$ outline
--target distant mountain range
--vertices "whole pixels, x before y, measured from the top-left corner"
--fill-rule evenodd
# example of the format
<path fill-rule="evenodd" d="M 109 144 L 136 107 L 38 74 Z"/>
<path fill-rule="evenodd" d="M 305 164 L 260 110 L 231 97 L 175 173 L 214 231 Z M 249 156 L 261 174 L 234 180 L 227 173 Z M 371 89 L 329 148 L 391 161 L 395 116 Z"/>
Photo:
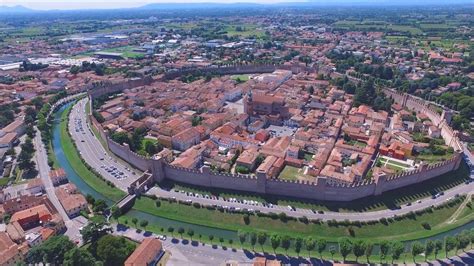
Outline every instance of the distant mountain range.
<path fill-rule="evenodd" d="M 6 6 L 2 5 L 1 7 L 0 5 L 0 13 L 5 13 L 9 12 L 14 13 L 31 12 L 36 10 L 30 9 L 20 5 L 12 6 Z"/>
<path fill-rule="evenodd" d="M 214 3 L 216 2 L 208 3 L 204 2 L 194 3 L 153 3 L 134 8 L 112 8 L 115 9 L 147 9 L 145 10 L 154 9 L 190 9 L 195 8 L 199 9 L 216 8 L 230 8 L 234 7 L 239 8 L 249 8 L 263 6 L 333 6 L 337 5 L 346 6 L 356 5 L 373 6 L 418 5 L 441 5 L 464 4 L 473 4 L 473 0 L 306 0 L 308 1 L 301 0 L 301 2 L 281 2 L 272 4 L 245 2 L 223 3 Z M 11 6 L 0 5 L 0 13 L 16 13 L 39 12 L 44 10 L 40 10 L 28 8 L 21 5 Z M 59 9 L 49 11 L 60 11 Z"/>

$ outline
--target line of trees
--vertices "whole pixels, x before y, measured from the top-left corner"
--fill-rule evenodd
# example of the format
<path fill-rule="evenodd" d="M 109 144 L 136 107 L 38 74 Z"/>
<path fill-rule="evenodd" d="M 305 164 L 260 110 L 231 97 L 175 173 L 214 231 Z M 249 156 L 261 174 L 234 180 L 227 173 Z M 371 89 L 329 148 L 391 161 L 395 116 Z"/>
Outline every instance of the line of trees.
<path fill-rule="evenodd" d="M 331 255 L 331 260 L 337 252 L 343 258 L 344 263 L 349 255 L 353 255 L 357 263 L 362 256 L 366 259 L 367 263 L 371 263 L 370 259 L 374 253 L 375 247 L 378 247 L 380 258 L 380 263 L 393 263 L 400 260 L 403 255 L 405 260 L 407 254 L 411 254 L 415 264 L 416 259 L 420 254 L 424 253 L 426 262 L 431 255 L 436 260 L 443 249 L 446 259 L 451 251 L 458 252 L 474 245 L 474 228 L 469 231 L 465 230 L 455 236 L 449 236 L 442 240 L 429 240 L 423 243 L 419 242 L 413 242 L 410 246 L 398 241 L 383 241 L 378 243 L 362 240 L 356 240 L 348 238 L 340 238 L 336 245 L 329 245 L 325 239 L 309 236 L 306 238 L 291 238 L 286 235 L 273 234 L 269 235 L 264 232 L 250 232 L 238 231 L 238 238 L 242 249 L 245 243 L 249 243 L 255 251 L 255 247 L 258 243 L 263 253 L 265 244 L 269 243 L 276 254 L 276 248 L 283 248 L 287 256 L 291 245 L 299 257 L 302 250 L 307 252 L 308 257 L 312 257 L 312 252 L 316 251 L 320 259 L 324 259 L 323 255 L 327 250 Z"/>
<path fill-rule="evenodd" d="M 37 173 L 37 171 L 35 167 L 36 163 L 32 160 L 35 150 L 32 141 L 31 137 L 27 137 L 25 141 L 21 146 L 21 151 L 17 158 L 18 164 L 19 169 L 24 170 L 23 177 L 30 178 L 36 177 Z"/>

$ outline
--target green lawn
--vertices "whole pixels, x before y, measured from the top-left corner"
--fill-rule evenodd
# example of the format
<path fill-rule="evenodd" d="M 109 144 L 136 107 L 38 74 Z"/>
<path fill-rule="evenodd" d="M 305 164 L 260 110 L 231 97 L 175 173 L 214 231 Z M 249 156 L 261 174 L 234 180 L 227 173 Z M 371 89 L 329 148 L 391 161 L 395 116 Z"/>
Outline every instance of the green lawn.
<path fill-rule="evenodd" d="M 238 79 L 240 82 L 244 82 L 249 80 L 249 75 L 242 74 L 240 75 L 232 75 L 231 78 L 232 79 L 237 81 Z"/>
<path fill-rule="evenodd" d="M 4 186 L 7 185 L 10 180 L 8 177 L 1 177 L 0 180 L 0 186 Z"/>
<path fill-rule="evenodd" d="M 260 38 L 264 36 L 265 32 L 256 28 L 259 28 L 255 25 L 251 24 L 246 24 L 238 25 L 230 24 L 232 25 L 227 25 L 224 27 L 224 31 L 227 32 L 228 37 L 229 36 L 240 36 L 245 38 L 255 36 L 256 38 Z M 240 26 L 242 30 L 243 31 L 237 31 L 236 28 Z"/>
<path fill-rule="evenodd" d="M 432 163 L 441 162 L 449 159 L 453 157 L 453 154 L 447 153 L 444 155 L 425 154 L 420 154 L 416 156 L 416 158 L 418 161 L 422 161 L 426 163 Z"/>
<path fill-rule="evenodd" d="M 91 171 L 86 167 L 82 161 L 79 154 L 74 146 L 72 139 L 68 133 L 67 128 L 68 115 L 72 107 L 71 105 L 62 113 L 61 118 L 60 128 L 61 138 L 61 145 L 63 149 L 65 155 L 74 170 L 88 185 L 92 187 L 98 192 L 102 194 L 107 198 L 116 201 L 122 198 L 126 193 L 116 188 L 112 188 L 104 181 L 97 176 Z"/>
<path fill-rule="evenodd" d="M 124 46 L 122 47 L 118 47 L 106 49 L 103 50 L 103 52 L 109 52 L 122 53 L 123 57 L 130 58 L 136 58 L 143 57 L 144 55 L 144 54 L 139 52 L 135 52 L 132 50 L 138 47 L 130 46 Z"/>
<path fill-rule="evenodd" d="M 250 222 L 247 226 L 244 222 L 242 214 L 233 214 L 175 203 L 171 203 L 167 201 L 161 201 L 161 207 L 156 207 L 152 199 L 146 197 L 142 197 L 136 201 L 134 209 L 170 219 L 182 221 L 189 223 L 236 231 L 239 230 L 250 231 L 264 231 L 270 233 L 286 234 L 295 237 L 299 236 L 303 237 L 312 235 L 332 240 L 342 237 L 349 236 L 347 226 L 331 226 L 326 223 L 320 224 L 310 223 L 306 224 L 298 221 L 292 220 L 284 222 L 279 219 L 274 219 L 266 217 L 250 216 Z M 413 219 L 406 218 L 400 221 L 396 221 L 388 225 L 378 223 L 371 225 L 352 226 L 356 238 L 376 241 L 385 240 L 408 240 L 421 238 L 436 234 L 445 231 L 449 226 L 444 223 L 456 210 L 461 204 L 459 203 L 452 207 L 448 207 L 418 216 Z M 425 230 L 421 224 L 428 221 L 432 228 L 431 230 Z M 471 209 L 468 218 L 474 218 L 474 213 Z"/>
<path fill-rule="evenodd" d="M 367 146 L 367 144 L 363 142 L 355 140 L 352 140 L 348 142 L 348 144 L 354 146 L 358 147 L 363 148 Z"/>
<path fill-rule="evenodd" d="M 298 171 L 302 169 L 298 168 L 292 166 L 286 165 L 278 177 L 279 179 L 292 180 L 298 180 L 297 176 L 301 174 L 298 173 Z"/>
<path fill-rule="evenodd" d="M 379 161 L 384 164 L 388 161 L 387 167 L 388 166 L 394 166 L 399 169 L 404 169 L 410 167 L 410 165 L 406 164 L 404 164 L 400 162 L 393 160 L 388 159 L 388 160 L 384 158 L 379 158 Z"/>
<path fill-rule="evenodd" d="M 304 160 L 309 161 L 311 161 L 314 155 L 313 153 L 307 152 L 305 150 L 304 155 Z"/>
<path fill-rule="evenodd" d="M 168 237 L 185 239 L 184 244 L 188 241 L 192 241 L 204 244 L 205 245 L 212 245 L 214 248 L 228 250 L 243 249 L 252 252 L 264 252 L 272 254 L 274 253 L 286 256 L 299 257 L 311 257 L 314 259 L 323 257 L 322 258 L 327 260 L 330 259 L 341 262 L 343 257 L 337 252 L 332 256 L 327 248 L 320 254 L 315 251 L 307 252 L 303 245 L 303 247 L 300 253 L 295 253 L 294 239 L 292 239 L 288 251 L 279 246 L 275 251 L 271 246 L 269 237 L 262 247 L 257 243 L 254 247 L 250 243 L 248 235 L 242 245 L 236 238 L 231 244 L 226 238 L 222 243 L 216 236 L 211 242 L 208 235 L 203 235 L 196 231 L 192 238 L 186 233 L 187 229 L 185 228 L 185 233 L 181 235 L 177 232 L 177 228 L 175 228 L 173 233 L 168 232 L 167 228 L 163 228 L 156 224 L 152 224 L 144 228 L 137 226 L 141 230 L 145 229 L 154 233 L 161 235 L 167 235 Z M 371 263 L 392 263 L 392 258 L 389 256 L 382 260 L 380 255 L 375 253 L 368 258 Z M 401 259 L 393 261 L 400 263 L 406 262 L 411 263 L 413 262 L 413 257 L 409 251 L 401 256 Z M 133 227 L 135 226 L 131 223 L 132 217 L 126 216 L 119 217 L 119 222 L 126 225 Z M 347 257 L 347 261 L 355 262 L 356 258 L 352 253 Z M 423 262 L 425 258 L 419 254 L 416 258 L 416 262 Z M 444 258 L 445 251 L 441 250 L 439 253 L 437 258 Z M 366 262 L 366 256 L 359 257 L 359 262 Z M 435 260 L 434 255 L 428 257 L 428 261 Z M 451 256 L 456 254 L 454 250 L 448 253 Z M 311 236 L 317 239 L 319 236 Z"/>

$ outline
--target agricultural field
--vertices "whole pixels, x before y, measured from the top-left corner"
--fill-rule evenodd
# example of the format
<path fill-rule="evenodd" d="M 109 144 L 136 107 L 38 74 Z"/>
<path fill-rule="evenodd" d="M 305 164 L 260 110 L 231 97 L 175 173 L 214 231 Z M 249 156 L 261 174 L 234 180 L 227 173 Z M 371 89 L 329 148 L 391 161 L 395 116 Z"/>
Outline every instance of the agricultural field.
<path fill-rule="evenodd" d="M 111 48 L 107 49 L 101 51 L 106 52 L 111 52 L 122 53 L 123 57 L 130 58 L 138 58 L 143 57 L 144 54 L 143 53 L 132 51 L 138 47 L 132 46 L 124 46 L 122 47 Z"/>

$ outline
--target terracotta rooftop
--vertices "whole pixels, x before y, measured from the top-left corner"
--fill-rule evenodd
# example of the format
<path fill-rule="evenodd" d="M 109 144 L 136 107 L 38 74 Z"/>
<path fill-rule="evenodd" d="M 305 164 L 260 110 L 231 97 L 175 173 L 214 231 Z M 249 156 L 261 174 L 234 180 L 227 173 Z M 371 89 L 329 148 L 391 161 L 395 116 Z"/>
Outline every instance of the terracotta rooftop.
<path fill-rule="evenodd" d="M 124 264 L 126 266 L 146 266 L 153 262 L 156 257 L 162 250 L 162 245 L 161 241 L 155 238 L 145 238 L 143 241 L 127 259 Z"/>

